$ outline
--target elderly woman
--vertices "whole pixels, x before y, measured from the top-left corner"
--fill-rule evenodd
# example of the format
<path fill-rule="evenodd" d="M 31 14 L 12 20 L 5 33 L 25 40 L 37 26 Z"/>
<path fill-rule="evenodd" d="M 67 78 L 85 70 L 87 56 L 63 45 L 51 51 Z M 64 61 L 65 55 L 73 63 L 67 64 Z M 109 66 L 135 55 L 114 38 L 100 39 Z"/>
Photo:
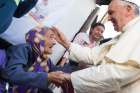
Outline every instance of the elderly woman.
<path fill-rule="evenodd" d="M 10 83 L 16 85 L 21 85 L 19 86 L 14 86 L 13 90 L 11 90 L 15 93 L 52 93 L 52 92 L 48 87 L 50 83 L 53 83 L 57 85 L 60 85 L 66 80 L 63 72 L 62 71 L 69 73 L 71 72 L 71 68 L 69 66 L 65 66 L 62 68 L 63 67 L 54 66 L 50 59 L 48 58 L 48 54 L 52 54 L 52 48 L 55 44 L 55 38 L 54 34 L 50 29 L 46 27 L 41 27 L 43 28 L 35 28 L 31 30 L 26 34 L 26 38 L 27 44 L 23 44 L 15 46 L 10 47 L 7 52 L 7 56 L 8 60 L 6 64 L 6 71 L 8 75 L 8 79 Z"/>

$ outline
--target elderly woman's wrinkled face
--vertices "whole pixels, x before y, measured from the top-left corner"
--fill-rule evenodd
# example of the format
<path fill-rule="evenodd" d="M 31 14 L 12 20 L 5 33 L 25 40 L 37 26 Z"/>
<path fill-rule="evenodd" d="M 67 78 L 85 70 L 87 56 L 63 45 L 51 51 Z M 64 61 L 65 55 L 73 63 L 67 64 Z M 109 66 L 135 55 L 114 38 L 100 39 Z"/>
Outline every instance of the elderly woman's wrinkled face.
<path fill-rule="evenodd" d="M 44 53 L 47 54 L 52 54 L 52 49 L 53 47 L 56 43 L 55 36 L 53 32 L 49 29 L 45 34 L 45 40 Z"/>

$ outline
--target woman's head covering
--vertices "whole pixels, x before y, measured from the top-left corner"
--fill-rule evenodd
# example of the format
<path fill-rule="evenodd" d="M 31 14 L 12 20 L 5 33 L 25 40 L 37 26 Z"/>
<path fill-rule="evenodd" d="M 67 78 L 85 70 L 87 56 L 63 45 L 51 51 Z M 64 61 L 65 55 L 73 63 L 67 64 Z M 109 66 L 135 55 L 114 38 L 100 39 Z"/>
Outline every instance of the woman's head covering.
<path fill-rule="evenodd" d="M 50 29 L 46 27 L 40 27 L 42 28 L 37 27 L 32 29 L 27 33 L 25 39 L 26 37 L 26 42 L 30 44 L 33 49 L 34 53 L 35 51 L 36 56 L 38 56 L 42 57 L 44 52 L 44 48 L 46 40 L 45 33 L 46 35 L 46 32 Z"/>
<path fill-rule="evenodd" d="M 33 51 L 32 55 L 33 53 L 33 58 L 35 61 L 33 65 L 33 67 L 32 65 L 30 69 L 29 67 L 29 71 L 33 71 L 37 69 L 38 69 L 38 65 L 39 66 L 40 66 L 39 68 L 42 68 L 46 69 L 47 72 L 48 70 L 47 62 L 48 60 L 47 54 L 44 53 L 44 49 L 46 41 L 45 33 L 46 35 L 46 32 L 50 29 L 46 27 L 37 27 L 32 29 L 27 33 L 26 32 L 26 37 L 25 35 L 26 41 L 29 45 L 30 44 L 33 50 Z"/>

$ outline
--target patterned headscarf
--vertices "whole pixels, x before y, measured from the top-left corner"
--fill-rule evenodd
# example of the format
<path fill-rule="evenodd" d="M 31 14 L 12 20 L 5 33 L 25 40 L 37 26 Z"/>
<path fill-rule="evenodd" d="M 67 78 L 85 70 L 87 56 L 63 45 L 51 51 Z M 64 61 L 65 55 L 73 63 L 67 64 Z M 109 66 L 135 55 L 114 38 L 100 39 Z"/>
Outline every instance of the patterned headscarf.
<path fill-rule="evenodd" d="M 27 33 L 25 39 L 26 37 L 26 42 L 30 44 L 33 50 L 33 55 L 35 59 L 35 61 L 33 65 L 29 70 L 30 71 L 34 71 L 35 69 L 36 64 L 39 64 L 43 69 L 44 67 L 47 72 L 49 70 L 47 66 L 46 67 L 47 63 L 46 61 L 48 60 L 48 59 L 46 54 L 44 54 L 44 50 L 45 42 L 46 42 L 45 39 L 46 41 L 45 33 L 50 29 L 46 27 L 39 28 L 39 27 L 32 29 Z"/>
<path fill-rule="evenodd" d="M 32 29 L 27 33 L 25 39 L 26 37 L 26 42 L 30 44 L 37 56 L 43 57 L 45 42 L 46 38 L 45 37 L 45 33 L 50 29 L 46 27 L 39 28 L 39 27 Z"/>
<path fill-rule="evenodd" d="M 26 34 L 25 39 L 26 37 L 26 42 L 30 44 L 32 48 L 33 51 L 32 56 L 33 54 L 33 59 L 35 59 L 35 61 L 33 65 L 28 69 L 28 71 L 37 72 L 49 72 L 50 64 L 51 60 L 47 58 L 47 56 L 44 57 L 44 48 L 46 40 L 45 36 L 46 32 L 50 29 L 46 27 L 39 28 L 39 27 L 36 28 L 32 29 Z M 14 91 L 11 93 L 38 93 L 38 89 L 36 88 L 34 88 L 26 86 L 14 86 L 12 91 Z"/>

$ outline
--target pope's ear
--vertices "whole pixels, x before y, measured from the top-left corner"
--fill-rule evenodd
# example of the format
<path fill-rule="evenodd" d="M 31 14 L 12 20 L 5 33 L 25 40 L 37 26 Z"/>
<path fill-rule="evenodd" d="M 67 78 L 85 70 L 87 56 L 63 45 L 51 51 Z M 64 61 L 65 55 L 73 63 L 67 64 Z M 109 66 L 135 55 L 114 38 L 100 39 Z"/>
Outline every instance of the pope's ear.
<path fill-rule="evenodd" d="M 128 5 L 126 6 L 127 12 L 127 16 L 133 15 L 131 14 L 135 12 L 135 11 L 134 7 L 130 5 Z"/>

